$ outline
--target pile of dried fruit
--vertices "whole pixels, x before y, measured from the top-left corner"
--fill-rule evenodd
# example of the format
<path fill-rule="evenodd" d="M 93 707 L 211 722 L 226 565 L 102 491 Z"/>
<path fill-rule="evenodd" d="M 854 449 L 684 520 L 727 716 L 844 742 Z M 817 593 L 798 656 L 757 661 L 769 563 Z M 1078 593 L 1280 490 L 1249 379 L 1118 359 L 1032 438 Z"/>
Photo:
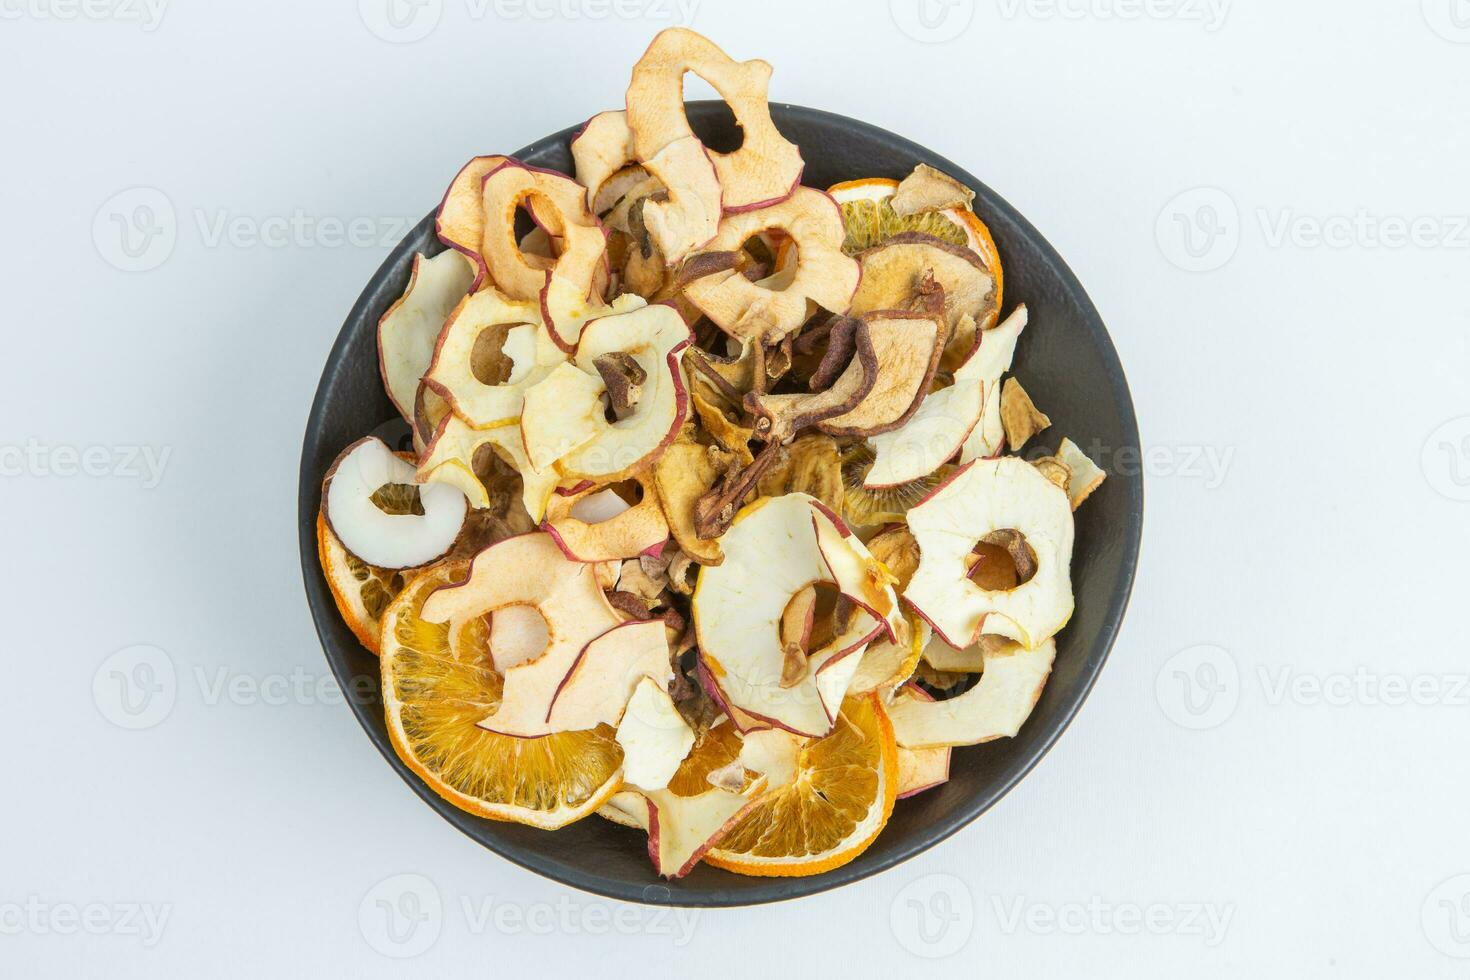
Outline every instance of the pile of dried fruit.
<path fill-rule="evenodd" d="M 364 645 L 380 654 L 388 726 L 400 757 L 442 796 L 472 813 L 552 829 L 593 814 L 646 830 L 657 871 L 678 877 L 700 860 L 749 875 L 809 875 L 847 863 L 876 839 L 898 799 L 947 781 L 950 748 L 1016 734 L 1052 668 L 1054 637 L 1071 615 L 1072 510 L 1104 477 L 1072 443 L 1033 463 L 1013 454 L 1050 423 L 1007 371 L 1028 314 L 1021 305 L 1002 320 L 1001 260 L 965 186 L 922 164 L 903 181 L 864 178 L 823 191 L 801 186 L 802 156 L 773 126 L 766 101 L 769 64 L 733 61 L 702 36 L 676 28 L 660 33 L 634 69 L 625 110 L 597 114 L 571 143 L 577 179 L 494 155 L 472 159 L 452 182 L 438 213 L 439 255 L 416 256 L 409 288 L 379 323 L 382 381 L 414 433 L 413 453 L 367 438 L 346 449 L 325 477 L 318 533 L 322 565 L 342 614 Z M 682 106 L 682 76 L 691 70 L 719 90 L 744 131 L 739 150 L 715 154 L 691 131 Z"/>

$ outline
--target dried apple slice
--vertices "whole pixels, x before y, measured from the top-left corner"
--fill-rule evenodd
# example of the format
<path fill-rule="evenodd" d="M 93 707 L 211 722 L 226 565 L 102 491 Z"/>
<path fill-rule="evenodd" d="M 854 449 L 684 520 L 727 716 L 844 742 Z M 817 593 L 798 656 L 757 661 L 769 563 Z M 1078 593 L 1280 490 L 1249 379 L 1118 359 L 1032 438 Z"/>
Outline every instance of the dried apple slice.
<path fill-rule="evenodd" d="M 938 368 L 946 333 L 943 321 L 939 317 L 890 311 L 875 311 L 864 316 L 878 368 L 875 385 L 851 411 L 816 424 L 821 431 L 838 436 L 873 436 L 899 428 L 917 412 Z"/>
<path fill-rule="evenodd" d="M 510 161 L 486 175 L 482 191 L 486 219 L 481 249 L 491 274 L 500 290 L 513 300 L 536 300 L 544 305 L 543 290 L 561 291 L 583 302 L 600 302 L 600 297 L 593 296 L 598 267 L 605 260 L 606 240 L 601 226 L 589 208 L 584 187 L 564 175 Z M 562 251 L 548 270 L 543 263 L 531 263 L 521 251 L 515 235 L 515 214 L 522 204 L 528 207 L 560 237 Z M 558 345 L 570 350 L 576 338 L 560 332 L 557 323 L 546 323 Z"/>
<path fill-rule="evenodd" d="M 896 699 L 889 709 L 898 744 L 914 751 L 938 747 L 971 745 L 1015 735 L 1029 716 L 1049 676 L 1056 655 L 1055 640 L 1049 639 L 1029 650 L 1017 644 L 1007 644 L 984 656 L 984 672 L 975 687 L 951 699 L 931 702 L 914 699 Z"/>
<path fill-rule="evenodd" d="M 641 474 L 636 478 L 642 490 L 642 499 L 631 507 L 611 490 L 588 489 L 572 495 L 555 494 L 548 505 L 544 529 L 554 537 L 569 557 L 585 562 L 629 559 L 662 547 L 669 537 L 670 528 L 661 508 L 651 475 Z M 597 506 L 601 513 L 588 513 L 591 506 Z M 611 512 L 601 510 L 603 504 L 610 505 Z"/>
<path fill-rule="evenodd" d="M 624 751 L 624 784 L 651 791 L 664 789 L 692 749 L 695 739 L 694 732 L 678 711 L 665 686 L 650 677 L 643 677 L 639 681 L 616 730 L 616 739 Z"/>
<path fill-rule="evenodd" d="M 430 258 L 415 253 L 409 283 L 403 295 L 385 313 L 379 321 L 377 336 L 380 372 L 387 394 L 406 421 L 414 423 L 415 400 L 420 381 L 429 368 L 439 336 L 447 318 L 469 291 L 475 275 L 475 269 L 460 252 L 450 249 Z"/>
<path fill-rule="evenodd" d="M 898 788 L 897 799 L 905 799 L 934 788 L 948 781 L 949 777 L 952 751 L 950 745 L 927 748 L 910 748 L 900 743 L 897 752 L 898 774 Z M 908 710 L 906 703 L 933 703 L 935 698 L 916 684 L 908 683 L 897 692 L 889 708 L 890 717 L 896 706 L 902 705 L 900 711 Z"/>
<path fill-rule="evenodd" d="M 706 250 L 714 252 L 739 250 L 745 241 L 763 232 L 781 231 L 795 244 L 796 264 L 784 288 L 774 289 L 748 279 L 739 271 L 732 269 L 697 278 L 684 286 L 687 297 L 722 330 L 739 340 L 758 340 L 771 345 L 799 329 L 809 319 L 809 301 L 838 314 L 847 309 L 859 287 L 859 263 L 842 252 L 843 228 L 840 210 L 826 193 L 801 186 L 781 203 L 753 211 L 726 215 Z M 901 303 L 889 303 L 881 308 L 903 308 Z M 868 305 L 864 312 L 881 307 Z"/>
<path fill-rule="evenodd" d="M 932 631 L 923 619 L 911 613 L 904 616 L 905 627 L 894 638 L 880 637 L 869 644 L 863 654 L 848 690 L 849 695 L 877 692 L 886 699 L 912 676 L 925 649 Z"/>
<path fill-rule="evenodd" d="M 683 75 L 691 71 L 712 85 L 729 106 L 742 133 L 741 148 L 729 153 L 710 153 L 723 193 L 725 211 L 738 211 L 763 207 L 787 198 L 800 182 L 803 166 L 798 148 L 781 136 L 770 117 L 767 92 L 772 66 L 761 60 L 735 62 L 713 42 L 686 28 L 671 28 L 660 32 L 635 66 L 627 94 L 628 117 L 639 159 L 647 160 L 671 144 L 693 136 L 683 106 Z"/>
<path fill-rule="evenodd" d="M 1019 381 L 1014 378 L 1007 378 L 1001 390 L 1001 416 L 1007 444 L 1013 452 L 1019 452 L 1033 435 L 1048 428 L 1051 423 L 1049 418 L 1037 408 Z"/>
<path fill-rule="evenodd" d="M 605 389 L 600 379 L 565 361 L 558 365 L 541 381 L 527 390 L 520 425 L 523 440 L 532 468 L 538 472 L 547 472 L 555 462 L 591 441 L 598 432 L 597 424 L 604 421 L 603 397 Z"/>
<path fill-rule="evenodd" d="M 527 456 L 519 427 L 513 424 L 477 430 L 452 413 L 445 416 L 421 455 L 417 471 L 417 482 L 424 484 L 447 484 L 460 489 L 475 508 L 491 507 L 491 495 L 474 470 L 475 453 L 487 446 L 521 475 L 522 483 L 522 502 L 532 522 L 539 523 L 544 516 L 549 499 L 561 478 L 556 472 L 536 472 Z"/>
<path fill-rule="evenodd" d="M 394 454 L 380 438 L 366 437 L 348 447 L 332 464 L 323 481 L 324 514 L 330 529 L 345 549 L 367 565 L 389 570 L 422 566 L 447 554 L 464 528 L 467 511 L 465 495 L 453 487 L 440 485 L 419 488 L 421 514 L 391 514 L 380 508 L 373 497 L 386 486 L 416 483 L 414 467 Z"/>
<path fill-rule="evenodd" d="M 1073 511 L 1100 486 L 1106 477 L 1105 472 L 1099 467 L 1069 439 L 1063 438 L 1056 455 L 1069 469 L 1069 476 L 1066 489 Z"/>
<path fill-rule="evenodd" d="M 904 593 L 904 600 L 931 624 L 937 634 L 953 647 L 965 648 L 982 632 L 1014 635 L 1032 649 L 1060 630 L 1071 616 L 1074 604 L 1070 574 L 1074 530 L 1072 512 L 1065 493 L 1022 458 L 1002 456 L 994 460 L 977 460 L 959 469 L 925 501 L 908 512 L 908 524 L 920 550 L 920 563 Z M 1036 557 L 1036 570 L 1028 581 L 1005 591 L 987 591 L 970 579 L 967 560 L 980 540 L 997 530 L 1017 530 Z"/>
<path fill-rule="evenodd" d="M 894 213 L 901 217 L 956 208 L 969 209 L 975 196 L 975 192 L 951 177 L 926 164 L 919 163 L 909 176 L 899 183 L 890 201 Z"/>
<path fill-rule="evenodd" d="M 980 378 L 985 388 L 985 401 L 980 422 L 965 439 L 959 461 L 963 464 L 978 458 L 992 458 L 1005 449 L 1005 433 L 1001 409 L 1002 389 L 1000 379 L 1011 367 L 1020 335 L 1028 324 L 1029 316 L 1026 306 L 1022 303 L 1001 323 L 992 329 L 979 332 L 976 346 L 972 354 L 975 364 L 972 373 Z"/>
<path fill-rule="evenodd" d="M 597 213 L 596 202 L 605 182 L 637 158 L 632 133 L 623 110 L 601 112 L 591 117 L 569 144 L 577 181 L 585 187 L 588 205 Z"/>
<path fill-rule="evenodd" d="M 540 655 L 505 671 L 503 696 L 497 710 L 477 724 L 496 733 L 529 737 L 551 734 L 558 730 L 546 721 L 554 699 L 588 644 L 622 622 L 622 617 L 607 603 L 593 565 L 569 561 L 548 534 L 532 533 L 512 538 L 487 548 L 474 558 L 465 581 L 437 589 L 424 603 L 422 618 L 430 623 L 448 623 L 450 637 L 456 636 L 470 622 L 509 606 L 530 606 L 546 621 L 548 636 L 546 648 Z"/>
<path fill-rule="evenodd" d="M 740 819 L 758 805 L 765 791 L 766 779 L 760 777 L 737 794 L 717 787 L 693 796 L 680 796 L 668 790 L 651 791 L 645 794 L 648 814 L 649 851 L 657 873 L 668 878 L 678 878 L 688 874 Z"/>
<path fill-rule="evenodd" d="M 492 289 L 467 296 L 449 316 L 438 337 L 423 383 L 473 427 L 487 428 L 512 422 L 521 415 L 526 390 L 546 377 L 565 357 L 539 322 L 539 309 L 532 303 L 510 301 Z"/>
<path fill-rule="evenodd" d="M 666 689 L 673 676 L 668 641 L 662 620 L 635 620 L 618 624 L 587 643 L 556 689 L 545 717 L 545 727 L 551 732 L 589 730 L 599 725 L 617 725 L 622 720 L 625 708 L 641 680 L 650 678 Z M 492 717 L 481 726 L 500 731 L 501 722 Z"/>
<path fill-rule="evenodd" d="M 557 468 L 570 480 L 586 479 L 605 483 L 624 479 L 648 467 L 676 436 L 688 415 L 688 399 L 679 354 L 690 341 L 690 333 L 682 318 L 670 307 L 658 304 L 591 320 L 582 331 L 574 359 L 576 366 L 593 378 L 598 378 L 597 360 L 614 352 L 627 355 L 640 366 L 646 378 L 637 404 L 626 417 L 609 423 L 604 416 L 591 420 L 592 434 L 588 442 L 557 460 Z"/>
<path fill-rule="evenodd" d="M 730 464 L 720 465 L 713 448 L 689 442 L 675 442 L 658 457 L 654 467 L 654 484 L 662 510 L 669 524 L 672 535 L 682 551 L 700 565 L 718 565 L 724 560 L 718 540 L 700 538 L 695 521 L 696 503 L 714 487 Z"/>
<path fill-rule="evenodd" d="M 985 323 L 995 304 L 995 281 L 975 252 L 924 233 L 904 232 L 857 254 L 862 270 L 861 282 L 852 297 L 850 313 L 855 316 L 875 310 L 908 309 L 920 293 L 921 284 L 927 274 L 943 289 L 946 325 L 950 334 L 956 334 L 962 317 L 970 316 L 978 323 Z"/>
<path fill-rule="evenodd" d="M 876 636 L 893 628 L 890 621 L 898 616 L 895 596 L 881 567 L 856 538 L 849 535 L 805 495 L 795 494 L 763 499 L 742 511 L 720 541 L 727 561 L 702 571 L 691 603 L 702 663 L 726 703 L 761 721 L 803 735 L 821 735 L 830 729 L 864 646 Z M 781 642 L 781 621 L 792 598 L 814 583 L 831 583 L 858 606 L 843 632 L 809 657 L 807 674 L 795 685 L 782 686 L 786 657 Z"/>
<path fill-rule="evenodd" d="M 470 291 L 477 291 L 486 284 L 487 268 L 481 249 L 484 235 L 485 213 L 483 209 L 482 186 L 485 176 L 507 162 L 508 158 L 498 155 L 485 155 L 472 158 L 457 174 L 445 192 L 436 216 L 436 234 L 444 244 L 464 255 L 476 269 Z"/>

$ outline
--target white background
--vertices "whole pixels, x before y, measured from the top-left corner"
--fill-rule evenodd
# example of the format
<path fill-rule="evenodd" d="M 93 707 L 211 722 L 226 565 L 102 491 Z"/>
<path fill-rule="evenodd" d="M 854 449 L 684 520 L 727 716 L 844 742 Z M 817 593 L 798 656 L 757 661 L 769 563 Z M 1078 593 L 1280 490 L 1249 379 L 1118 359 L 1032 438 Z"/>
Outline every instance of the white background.
<path fill-rule="evenodd" d="M 1469 837 L 1465 833 L 1470 715 L 1464 618 L 1470 533 L 1469 129 L 1470 5 L 1462 0 L 1216 0 L 933 0 L 923 21 L 913 2 L 698 2 L 692 24 L 734 54 L 774 63 L 773 97 L 868 119 L 958 160 L 1024 212 L 1064 255 L 1103 312 L 1128 372 L 1149 457 L 1144 557 L 1124 632 L 1090 701 L 1052 754 L 993 811 L 946 843 L 875 880 L 792 904 L 676 918 L 575 893 L 509 865 L 433 816 L 372 749 L 348 710 L 313 687 L 326 671 L 301 592 L 294 507 L 300 438 L 321 365 L 348 307 L 391 245 L 473 153 L 511 150 L 620 101 L 630 67 L 654 32 L 679 17 L 673 3 L 620 0 L 618 7 L 430 0 L 394 31 L 380 1 L 169 2 L 159 18 L 114 0 L 0 0 L 5 314 L 0 445 L 6 669 L 0 700 L 7 791 L 0 812 L 0 974 L 18 977 L 336 976 L 693 974 L 1187 977 L 1463 977 L 1470 943 Z M 397 901 L 407 887 L 432 919 L 408 947 L 384 936 L 378 899 Z M 141 717 L 125 713 L 117 678 L 149 680 L 166 688 Z M 356 219 L 368 241 L 343 245 L 340 228 Z"/>

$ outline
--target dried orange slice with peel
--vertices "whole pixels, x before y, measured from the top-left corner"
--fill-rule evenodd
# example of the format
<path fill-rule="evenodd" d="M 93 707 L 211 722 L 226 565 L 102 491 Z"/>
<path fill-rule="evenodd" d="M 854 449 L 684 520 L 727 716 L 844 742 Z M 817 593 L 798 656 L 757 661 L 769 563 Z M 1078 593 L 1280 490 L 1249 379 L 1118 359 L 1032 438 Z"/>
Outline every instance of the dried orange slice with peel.
<path fill-rule="evenodd" d="M 499 707 L 503 681 L 493 668 L 488 646 L 489 624 L 480 619 L 469 622 L 451 642 L 448 625 L 426 622 L 420 616 L 425 601 L 436 588 L 466 579 L 469 562 L 451 561 L 432 567 L 411 580 L 382 617 L 382 685 L 389 736 L 400 758 L 441 797 L 467 812 L 492 819 L 521 823 L 544 829 L 558 829 L 597 811 L 621 786 L 622 751 L 610 726 L 527 739 L 493 733 L 476 725 Z"/>
<path fill-rule="evenodd" d="M 836 184 L 827 189 L 842 210 L 847 235 L 843 250 L 852 254 L 877 244 L 901 232 L 915 231 L 930 234 L 956 245 L 967 247 L 976 252 L 996 280 L 996 304 L 999 309 L 1003 296 L 1003 272 L 999 253 L 988 227 L 972 210 L 957 207 L 905 217 L 897 215 L 887 203 L 899 186 L 899 181 L 885 178 L 866 178 Z"/>
<path fill-rule="evenodd" d="M 705 857 L 707 863 L 731 871 L 754 876 L 808 876 L 841 867 L 861 854 L 881 832 L 893 810 L 898 784 L 897 750 L 893 728 L 876 693 L 847 699 L 832 732 L 806 743 L 798 750 L 794 776 L 787 784 L 768 790 L 760 802 L 731 828 Z M 723 753 L 711 751 L 709 755 L 718 759 Z"/>
<path fill-rule="evenodd" d="M 376 655 L 379 651 L 379 627 L 382 614 L 401 591 L 407 578 L 413 577 L 414 570 L 384 569 L 366 564 L 346 549 L 327 523 L 324 510 L 318 514 L 316 529 L 319 562 L 340 614 L 362 645 Z"/>

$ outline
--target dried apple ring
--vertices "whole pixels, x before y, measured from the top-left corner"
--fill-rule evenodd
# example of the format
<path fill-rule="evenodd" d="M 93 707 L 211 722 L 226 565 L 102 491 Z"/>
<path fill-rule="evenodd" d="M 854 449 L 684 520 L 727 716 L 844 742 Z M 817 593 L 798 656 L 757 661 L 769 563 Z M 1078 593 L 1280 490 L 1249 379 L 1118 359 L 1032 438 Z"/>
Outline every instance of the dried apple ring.
<path fill-rule="evenodd" d="M 712 85 L 730 107 L 743 134 L 742 146 L 730 153 L 709 153 L 721 187 L 724 211 L 752 210 L 785 200 L 798 186 L 804 165 L 798 148 L 782 136 L 770 117 L 767 92 L 772 66 L 763 60 L 735 62 L 713 42 L 686 28 L 670 28 L 659 33 L 634 68 L 627 96 L 628 120 L 640 160 L 648 161 L 679 141 L 693 136 L 683 105 L 683 75 L 691 71 Z"/>
<path fill-rule="evenodd" d="M 481 249 L 493 279 L 499 289 L 513 300 L 537 300 L 550 280 L 559 280 L 574 288 L 575 293 L 585 298 L 593 293 L 598 266 L 604 261 L 606 244 L 603 230 L 589 209 L 584 188 L 564 175 L 510 161 L 486 175 L 482 190 L 485 223 Z M 532 261 L 520 249 L 515 233 L 515 210 L 524 204 L 561 244 L 561 253 L 548 270 L 544 261 Z"/>
<path fill-rule="evenodd" d="M 609 489 L 585 488 L 573 493 L 559 492 L 553 495 L 548 505 L 543 528 L 552 535 L 565 553 L 575 561 L 592 562 L 632 558 L 644 553 L 657 553 L 667 541 L 670 532 L 650 475 L 641 474 L 634 477 L 642 489 L 642 500 L 631 506 Z"/>
<path fill-rule="evenodd" d="M 781 203 L 758 210 L 726 215 L 708 249 L 712 251 L 735 251 L 748 239 L 764 231 L 780 230 L 796 245 L 796 265 L 785 288 L 772 289 L 750 280 L 737 270 L 722 271 L 688 282 L 685 295 L 724 332 L 740 340 L 758 340 L 770 345 L 799 329 L 808 320 L 808 300 L 839 314 L 847 309 L 860 281 L 860 264 L 842 252 L 844 231 L 841 213 L 828 194 L 803 186 Z"/>

